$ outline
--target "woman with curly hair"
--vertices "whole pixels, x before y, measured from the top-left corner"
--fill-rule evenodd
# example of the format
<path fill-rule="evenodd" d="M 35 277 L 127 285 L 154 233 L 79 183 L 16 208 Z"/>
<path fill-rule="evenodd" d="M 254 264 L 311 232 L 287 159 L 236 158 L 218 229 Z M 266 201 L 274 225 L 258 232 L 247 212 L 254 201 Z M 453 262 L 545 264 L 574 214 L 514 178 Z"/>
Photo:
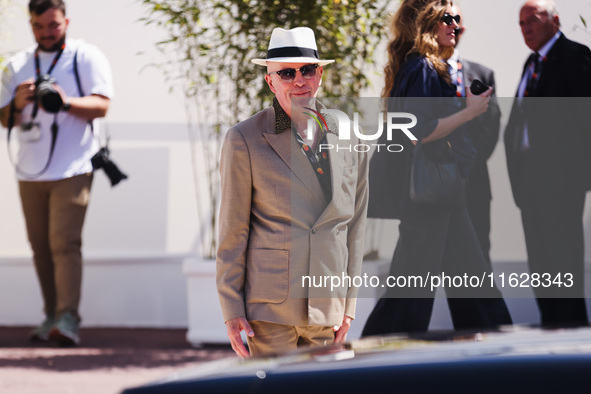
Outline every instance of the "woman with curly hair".
<path fill-rule="evenodd" d="M 478 96 L 469 95 L 463 103 L 455 98 L 456 89 L 451 80 L 445 59 L 452 55 L 460 16 L 453 14 L 451 2 L 446 0 L 405 0 L 392 22 L 391 29 L 395 36 L 388 47 L 389 61 L 385 69 L 385 88 L 382 96 L 391 97 L 388 107 L 414 114 L 419 121 L 412 131 L 422 144 L 426 156 L 436 159 L 443 157 L 451 150 L 463 178 L 467 178 L 476 154 L 468 133 L 463 127 L 465 123 L 486 112 L 492 88 Z M 410 194 L 411 155 L 407 155 L 403 166 L 404 180 L 399 187 L 400 201 L 391 203 L 400 206 L 400 235 L 393 258 L 390 273 L 394 277 L 417 278 L 442 277 L 459 278 L 476 276 L 489 279 L 483 288 L 468 292 L 463 283 L 455 287 L 458 282 L 444 282 L 455 330 L 484 330 L 511 323 L 501 318 L 496 311 L 505 307 L 501 294 L 491 280 L 485 260 L 464 203 L 451 206 L 428 206 L 411 201 Z M 424 289 L 419 284 L 391 287 L 372 312 L 364 328 L 363 336 L 402 332 L 416 332 L 427 331 L 432 311 L 435 291 L 430 288 L 431 281 Z M 382 168 L 383 173 L 391 173 L 392 168 Z M 412 144 L 406 146 L 412 150 Z"/>

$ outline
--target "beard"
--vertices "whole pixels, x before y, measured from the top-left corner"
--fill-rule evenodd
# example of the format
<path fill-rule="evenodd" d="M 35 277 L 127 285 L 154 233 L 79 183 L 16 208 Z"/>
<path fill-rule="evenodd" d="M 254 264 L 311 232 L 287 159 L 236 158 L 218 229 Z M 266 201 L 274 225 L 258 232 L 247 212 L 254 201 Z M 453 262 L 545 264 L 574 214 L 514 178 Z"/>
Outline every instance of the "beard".
<path fill-rule="evenodd" d="M 39 49 L 42 51 L 47 52 L 55 52 L 62 48 L 61 47 L 64 43 L 66 38 L 64 34 L 58 41 L 57 41 L 49 46 L 46 46 L 40 42 L 38 42 Z M 54 38 L 52 37 L 48 37 L 49 39 Z"/>

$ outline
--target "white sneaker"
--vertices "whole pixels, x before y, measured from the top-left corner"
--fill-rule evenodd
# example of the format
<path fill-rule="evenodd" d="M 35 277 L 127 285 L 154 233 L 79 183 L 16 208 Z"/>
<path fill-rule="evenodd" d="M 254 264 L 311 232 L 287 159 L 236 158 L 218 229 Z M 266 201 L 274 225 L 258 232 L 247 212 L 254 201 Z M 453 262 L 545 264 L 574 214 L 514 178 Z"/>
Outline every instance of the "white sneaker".
<path fill-rule="evenodd" d="M 49 340 L 49 335 L 52 328 L 55 322 L 54 316 L 55 315 L 51 314 L 46 316 L 46 318 L 40 325 L 33 329 L 30 333 L 30 340 L 34 342 L 45 342 Z"/>
<path fill-rule="evenodd" d="M 49 334 L 49 339 L 57 343 L 62 346 L 78 346 L 80 342 L 79 333 L 79 325 L 80 319 L 71 312 L 65 312 L 57 319 Z"/>

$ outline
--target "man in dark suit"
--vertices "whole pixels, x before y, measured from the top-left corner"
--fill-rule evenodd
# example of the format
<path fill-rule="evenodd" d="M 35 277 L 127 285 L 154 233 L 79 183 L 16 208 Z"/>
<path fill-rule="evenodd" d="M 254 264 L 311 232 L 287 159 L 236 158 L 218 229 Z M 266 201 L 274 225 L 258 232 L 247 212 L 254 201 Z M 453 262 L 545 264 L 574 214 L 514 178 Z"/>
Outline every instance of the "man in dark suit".
<path fill-rule="evenodd" d="M 584 243 L 582 218 L 586 191 L 591 184 L 591 124 L 586 113 L 591 107 L 587 98 L 591 95 L 591 51 L 587 47 L 569 40 L 559 31 L 560 21 L 554 3 L 548 0 L 529 0 L 521 7 L 519 22 L 526 45 L 533 51 L 525 66 L 505 134 L 507 162 L 514 199 L 521 211 L 531 278 L 539 274 L 544 284 L 534 288 L 544 327 L 562 327 L 588 325 L 588 320 L 584 298 Z"/>
<path fill-rule="evenodd" d="M 453 15 L 461 15 L 459 26 L 456 30 L 456 45 L 452 56 L 446 61 L 450 66 L 451 81 L 457 86 L 457 97 L 466 97 L 466 92 L 470 87 L 474 80 L 479 80 L 487 86 L 492 87 L 493 91 L 487 112 L 466 124 L 477 153 L 476 159 L 470 170 L 469 180 L 466 184 L 466 201 L 469 215 L 486 261 L 488 265 L 488 269 L 492 271 L 490 256 L 490 230 L 491 226 L 490 211 L 492 197 L 489 174 L 487 163 L 495 148 L 499 137 L 501 113 L 496 99 L 494 74 L 493 70 L 475 62 L 467 60 L 461 56 L 457 49 L 460 39 L 465 31 L 464 18 L 458 6 L 453 5 Z M 495 309 L 498 319 L 503 324 L 511 324 L 512 320 L 505 303 L 499 303 L 492 301 L 489 306 Z M 490 303 L 485 298 L 484 303 Z M 452 303 L 449 308 L 453 308 Z"/>

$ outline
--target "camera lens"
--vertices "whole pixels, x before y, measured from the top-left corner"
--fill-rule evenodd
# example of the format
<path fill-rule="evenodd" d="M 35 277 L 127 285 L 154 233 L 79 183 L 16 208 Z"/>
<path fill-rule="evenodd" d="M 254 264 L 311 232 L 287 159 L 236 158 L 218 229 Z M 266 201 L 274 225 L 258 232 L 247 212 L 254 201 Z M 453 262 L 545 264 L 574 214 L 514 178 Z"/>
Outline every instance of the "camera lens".
<path fill-rule="evenodd" d="M 63 105 L 63 101 L 60 95 L 54 87 L 55 80 L 47 75 L 42 75 L 37 79 L 36 83 L 36 88 L 35 92 L 36 96 L 39 101 L 42 108 L 46 111 L 50 113 L 58 113 Z"/>

